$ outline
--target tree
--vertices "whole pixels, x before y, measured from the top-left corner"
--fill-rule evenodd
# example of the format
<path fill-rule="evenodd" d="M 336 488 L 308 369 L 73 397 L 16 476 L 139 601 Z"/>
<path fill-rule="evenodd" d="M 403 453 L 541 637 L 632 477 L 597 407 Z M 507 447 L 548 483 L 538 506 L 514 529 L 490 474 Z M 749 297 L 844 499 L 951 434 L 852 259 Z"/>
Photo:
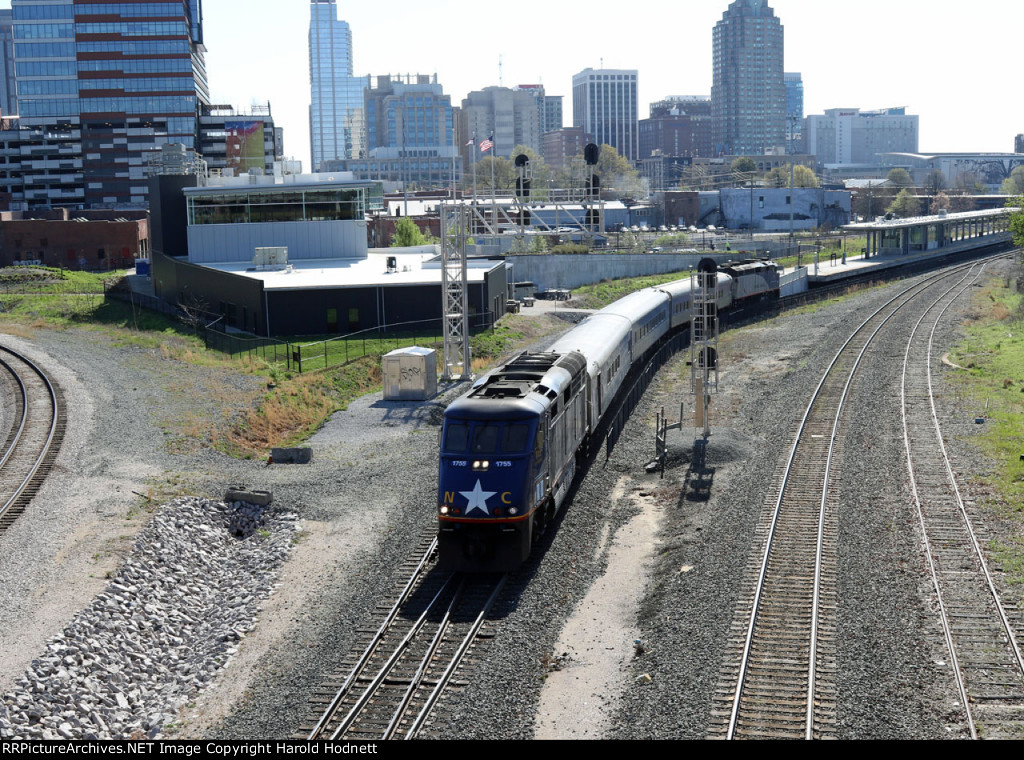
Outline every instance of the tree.
<path fill-rule="evenodd" d="M 816 175 L 807 166 L 797 165 L 793 169 L 793 186 L 800 188 L 818 188 L 819 184 Z M 766 181 L 769 186 L 781 188 L 790 186 L 790 165 L 786 166 L 773 168 L 766 176 Z"/>
<path fill-rule="evenodd" d="M 730 166 L 730 171 L 733 173 L 755 174 L 759 171 L 756 163 L 751 157 L 740 157 L 735 159 L 734 159 Z"/>
<path fill-rule="evenodd" d="M 893 186 L 899 188 L 912 188 L 915 186 L 912 178 L 907 170 L 900 168 L 894 168 L 887 174 L 887 181 Z"/>
<path fill-rule="evenodd" d="M 529 246 L 529 252 L 534 253 L 545 253 L 548 249 L 548 244 L 546 238 L 542 235 L 537 234 L 533 236 Z"/>
<path fill-rule="evenodd" d="M 900 218 L 906 218 L 919 216 L 921 212 L 921 205 L 919 200 L 911 193 L 909 189 L 903 188 L 899 193 L 887 209 L 887 213 L 891 213 Z"/>
<path fill-rule="evenodd" d="M 987 186 L 982 182 L 983 177 L 979 171 L 972 169 L 963 169 L 958 175 L 956 183 L 956 188 L 967 194 L 985 194 L 987 191 Z"/>
<path fill-rule="evenodd" d="M 408 217 L 402 217 L 397 221 L 392 239 L 391 247 L 413 247 L 427 245 L 428 241 L 414 221 Z"/>
<path fill-rule="evenodd" d="M 955 212 L 965 212 L 975 210 L 976 206 L 976 202 L 974 198 L 962 191 L 955 192 L 950 195 L 950 211 Z"/>
<path fill-rule="evenodd" d="M 620 154 L 614 147 L 606 144 L 601 144 L 599 158 L 595 170 L 600 180 L 602 191 L 602 197 L 611 198 L 639 195 L 643 188 L 643 184 L 637 171 L 628 159 Z"/>
<path fill-rule="evenodd" d="M 549 196 L 548 192 L 551 176 L 551 171 L 541 155 L 526 145 L 516 145 L 512 150 L 513 166 L 513 187 L 515 187 L 516 169 L 514 165 L 514 158 L 521 154 L 526 155 L 529 160 L 529 167 L 532 178 L 531 185 L 530 200 L 546 200 Z"/>
<path fill-rule="evenodd" d="M 950 211 L 952 204 L 950 197 L 944 192 L 939 192 L 933 199 L 929 209 L 929 214 L 936 215 L 941 211 Z"/>
<path fill-rule="evenodd" d="M 924 182 L 924 189 L 933 195 L 937 194 L 947 186 L 945 174 L 940 169 L 932 169 L 927 175 Z"/>
<path fill-rule="evenodd" d="M 494 189 L 499 194 L 507 194 L 515 188 L 516 173 L 513 162 L 507 158 L 486 155 L 467 167 L 463 174 L 463 185 L 465 190 L 470 190 L 475 186 L 479 194 L 489 197 L 492 187 L 492 166 Z"/>
<path fill-rule="evenodd" d="M 194 295 L 189 295 L 178 302 L 179 318 L 182 323 L 192 328 L 194 334 L 198 335 L 199 328 L 213 321 L 208 302 L 200 296 Z"/>
<path fill-rule="evenodd" d="M 1024 195 L 1024 166 L 1017 166 L 1012 171 L 1009 177 L 1003 181 L 1001 188 L 1001 194 L 1016 196 Z"/>
<path fill-rule="evenodd" d="M 868 186 L 858 189 L 852 198 L 852 209 L 854 214 L 870 221 L 880 214 L 892 201 L 895 196 L 895 191 L 891 187 L 882 184 L 880 180 L 870 182 Z"/>
<path fill-rule="evenodd" d="M 1011 216 L 1010 223 L 1010 228 L 1013 235 L 1014 243 L 1019 247 L 1024 247 L 1024 194 L 1009 200 L 1007 206 L 1016 208 L 1016 212 Z"/>

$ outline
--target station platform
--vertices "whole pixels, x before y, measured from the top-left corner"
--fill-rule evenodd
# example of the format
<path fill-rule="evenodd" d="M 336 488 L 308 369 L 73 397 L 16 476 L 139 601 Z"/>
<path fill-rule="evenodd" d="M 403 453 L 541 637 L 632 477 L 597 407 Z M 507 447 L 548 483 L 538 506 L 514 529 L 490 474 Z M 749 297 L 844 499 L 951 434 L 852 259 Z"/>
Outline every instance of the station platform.
<path fill-rule="evenodd" d="M 801 262 L 801 267 L 787 267 L 784 273 L 792 276 L 801 270 L 805 270 L 807 282 L 810 287 L 832 283 L 871 272 L 903 267 L 916 262 L 945 258 L 998 244 L 1011 242 L 1011 235 L 1006 235 L 990 235 L 963 241 L 956 245 L 941 247 L 926 251 L 907 253 L 891 252 L 881 253 L 867 257 L 862 254 L 847 257 L 845 264 L 841 257 L 814 261 L 812 255 L 809 262 Z"/>

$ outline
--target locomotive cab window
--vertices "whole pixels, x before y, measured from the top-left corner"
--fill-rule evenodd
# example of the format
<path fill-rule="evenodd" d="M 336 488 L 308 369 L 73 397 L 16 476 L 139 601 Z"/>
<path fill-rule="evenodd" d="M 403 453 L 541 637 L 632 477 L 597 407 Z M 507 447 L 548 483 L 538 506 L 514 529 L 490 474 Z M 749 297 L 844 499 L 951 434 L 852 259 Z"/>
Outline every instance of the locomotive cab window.
<path fill-rule="evenodd" d="M 469 439 L 469 425 L 458 423 L 449 423 L 446 428 L 443 448 L 445 452 L 454 453 L 465 453 Z"/>
<path fill-rule="evenodd" d="M 531 425 L 527 422 L 502 424 L 498 423 L 481 423 L 457 422 L 451 421 L 445 426 L 443 442 L 443 451 L 447 454 L 465 455 L 468 451 L 472 454 L 515 454 L 528 452 L 532 446 Z"/>
<path fill-rule="evenodd" d="M 501 451 L 507 454 L 521 453 L 527 451 L 530 441 L 530 426 L 524 423 L 522 424 L 510 424 L 506 427 L 504 435 L 502 436 Z"/>
<path fill-rule="evenodd" d="M 500 427 L 496 425 L 484 424 L 486 425 L 477 425 L 473 431 L 471 451 L 475 454 L 492 454 L 497 452 L 498 446 Z"/>

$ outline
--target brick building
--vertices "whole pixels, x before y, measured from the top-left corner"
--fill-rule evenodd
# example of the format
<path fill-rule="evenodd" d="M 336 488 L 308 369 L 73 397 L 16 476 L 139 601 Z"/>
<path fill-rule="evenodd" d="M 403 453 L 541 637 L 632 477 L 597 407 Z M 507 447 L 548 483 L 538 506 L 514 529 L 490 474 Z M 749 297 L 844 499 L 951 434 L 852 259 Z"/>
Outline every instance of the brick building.
<path fill-rule="evenodd" d="M 51 211 L 21 212 L 0 212 L 0 267 L 29 262 L 68 269 L 99 271 L 133 267 L 136 258 L 149 256 L 149 220 L 147 212 L 55 209 Z"/>

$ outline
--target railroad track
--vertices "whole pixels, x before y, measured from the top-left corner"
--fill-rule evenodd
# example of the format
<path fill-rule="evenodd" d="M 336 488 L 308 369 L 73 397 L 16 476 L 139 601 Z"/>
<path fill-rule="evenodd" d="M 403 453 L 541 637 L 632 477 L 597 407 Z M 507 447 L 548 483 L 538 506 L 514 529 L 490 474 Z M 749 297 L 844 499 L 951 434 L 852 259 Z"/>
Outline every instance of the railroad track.
<path fill-rule="evenodd" d="M 409 575 L 392 607 L 380 609 L 383 619 L 347 660 L 347 674 L 325 684 L 311 700 L 311 706 L 318 718 L 295 738 L 322 740 L 357 740 L 410 739 L 419 735 L 428 723 L 431 711 L 473 649 L 477 639 L 488 635 L 483 630 L 488 614 L 505 585 L 508 576 L 433 573 L 430 568 L 437 541 L 434 537 L 411 564 Z"/>
<path fill-rule="evenodd" d="M 717 738 L 827 738 L 836 732 L 836 540 L 837 530 L 834 470 L 842 455 L 840 429 L 850 387 L 868 347 L 898 312 L 933 288 L 948 288 L 949 279 L 963 278 L 961 266 L 911 285 L 865 320 L 836 355 L 815 392 L 796 433 L 790 455 L 773 488 L 778 497 L 768 507 L 757 531 L 760 549 L 754 553 L 741 587 L 741 602 L 734 617 L 724 665 L 714 699 L 709 736 Z"/>
<path fill-rule="evenodd" d="M 35 496 L 52 467 L 60 448 L 66 425 L 66 414 L 62 396 L 59 389 L 38 366 L 25 357 L 7 348 L 0 347 L 0 370 L 8 399 L 5 418 L 7 436 L 0 455 L 0 535 L 4 532 L 24 510 Z"/>
<path fill-rule="evenodd" d="M 935 332 L 948 309 L 982 274 L 983 266 L 969 283 L 936 299 L 915 325 L 906 347 L 901 391 L 904 439 L 910 483 L 926 548 L 932 583 L 937 597 L 941 623 L 960 700 L 971 738 L 1024 738 L 1024 658 L 1021 653 L 1020 632 L 1023 621 L 1019 610 L 1003 606 L 981 547 L 987 539 L 973 523 L 962 498 L 960 485 L 948 456 L 935 403 L 933 377 Z"/>

